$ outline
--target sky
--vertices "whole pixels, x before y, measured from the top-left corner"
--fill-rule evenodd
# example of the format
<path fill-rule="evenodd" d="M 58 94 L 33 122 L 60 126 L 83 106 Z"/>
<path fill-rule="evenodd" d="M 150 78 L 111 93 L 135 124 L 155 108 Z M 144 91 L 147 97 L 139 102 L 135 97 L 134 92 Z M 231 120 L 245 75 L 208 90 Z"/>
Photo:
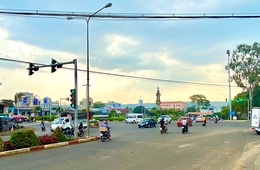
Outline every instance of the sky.
<path fill-rule="evenodd" d="M 260 19 L 255 18 L 251 19 L 156 19 L 102 18 L 92 17 L 89 21 L 89 38 L 90 96 L 95 102 L 100 101 L 105 103 L 109 101 L 119 102 L 123 104 L 130 103 L 137 103 L 140 98 L 145 103 L 156 101 L 156 93 L 158 86 L 161 94 L 161 101 L 190 101 L 189 97 L 195 94 L 203 94 L 209 101 L 223 101 L 229 97 L 228 78 L 228 72 L 224 69 L 228 62 L 227 50 L 234 51 L 238 44 L 252 44 L 260 39 L 259 29 L 260 25 Z M 70 89 L 74 89 L 74 74 L 73 70 L 62 68 L 51 74 L 51 67 L 41 68 L 32 75 L 28 77 L 28 64 L 20 62 L 8 61 L 4 59 L 44 64 L 51 64 L 52 58 L 60 62 L 70 62 L 77 58 L 78 72 L 78 101 L 86 97 L 87 70 L 86 57 L 86 27 L 87 23 L 84 18 L 76 18 L 68 21 L 65 15 L 61 17 L 14 15 L 0 14 L 0 83 L 0 99 L 13 99 L 16 92 L 32 92 L 40 98 L 49 97 L 58 101 L 62 98 L 70 97 Z M 22 0 L 16 1 L 0 1 L 0 12 L 21 12 L 71 14 L 93 14 L 108 3 L 112 3 L 111 8 L 106 8 L 95 15 L 142 16 L 153 15 L 157 16 L 166 15 L 226 15 L 239 14 L 260 15 L 259 11 L 260 1 L 255 0 L 247 1 L 241 0 L 231 1 L 207 0 L 124 0 L 76 0 L 72 1 L 56 0 Z M 231 98 L 243 91 L 231 81 Z M 73 64 L 62 65 L 67 68 L 74 68 Z"/>

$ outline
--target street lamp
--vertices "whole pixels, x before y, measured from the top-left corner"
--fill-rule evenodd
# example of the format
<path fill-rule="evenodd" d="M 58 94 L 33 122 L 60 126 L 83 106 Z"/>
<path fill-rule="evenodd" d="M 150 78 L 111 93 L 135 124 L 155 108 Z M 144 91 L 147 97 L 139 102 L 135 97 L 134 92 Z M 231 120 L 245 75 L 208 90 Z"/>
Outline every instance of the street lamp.
<path fill-rule="evenodd" d="M 86 46 L 86 52 L 87 56 L 86 54 L 87 70 L 87 93 L 86 91 L 87 95 L 86 97 L 87 103 L 87 136 L 90 136 L 90 128 L 89 130 L 90 124 L 90 114 L 89 99 L 89 95 L 90 97 L 89 92 L 89 20 L 96 14 L 105 8 L 111 7 L 112 5 L 112 3 L 109 3 L 107 4 L 103 7 L 91 15 L 87 18 L 83 17 L 67 17 L 68 20 L 75 19 L 84 19 L 86 22 L 86 30 L 87 38 L 86 36 L 87 40 L 86 44 L 87 48 Z"/>
<path fill-rule="evenodd" d="M 231 88 L 230 81 L 231 83 L 230 78 L 230 50 L 227 50 L 226 54 L 228 55 L 228 74 L 229 88 L 229 106 L 230 114 L 229 112 L 230 116 L 230 120 L 232 120 L 232 116 L 231 113 L 232 109 L 231 96 Z"/>

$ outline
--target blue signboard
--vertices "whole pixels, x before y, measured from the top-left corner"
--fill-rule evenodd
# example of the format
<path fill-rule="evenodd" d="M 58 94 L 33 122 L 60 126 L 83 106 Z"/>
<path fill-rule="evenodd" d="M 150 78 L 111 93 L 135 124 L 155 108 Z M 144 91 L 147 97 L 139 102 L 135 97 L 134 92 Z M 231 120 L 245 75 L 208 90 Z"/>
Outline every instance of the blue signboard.
<path fill-rule="evenodd" d="M 48 103 L 48 99 L 46 98 L 44 98 L 44 104 L 47 104 Z"/>
<path fill-rule="evenodd" d="M 38 99 L 36 98 L 34 98 L 33 103 L 35 105 L 39 104 L 38 103 Z"/>
<path fill-rule="evenodd" d="M 230 114 L 231 115 L 233 116 L 237 114 L 236 113 L 235 111 L 231 111 Z"/>
<path fill-rule="evenodd" d="M 27 97 L 26 97 L 24 98 L 23 99 L 23 103 L 27 103 Z"/>

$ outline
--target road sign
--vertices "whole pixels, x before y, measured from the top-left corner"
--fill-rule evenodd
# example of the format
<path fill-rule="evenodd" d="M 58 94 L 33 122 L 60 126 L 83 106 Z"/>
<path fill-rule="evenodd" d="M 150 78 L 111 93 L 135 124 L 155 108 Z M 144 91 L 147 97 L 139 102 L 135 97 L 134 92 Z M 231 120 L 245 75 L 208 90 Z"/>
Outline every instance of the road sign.
<path fill-rule="evenodd" d="M 44 98 L 44 104 L 47 104 L 48 103 L 48 99 L 46 98 Z"/>
<path fill-rule="evenodd" d="M 23 103 L 27 103 L 27 97 L 26 97 L 24 98 L 23 99 Z"/>

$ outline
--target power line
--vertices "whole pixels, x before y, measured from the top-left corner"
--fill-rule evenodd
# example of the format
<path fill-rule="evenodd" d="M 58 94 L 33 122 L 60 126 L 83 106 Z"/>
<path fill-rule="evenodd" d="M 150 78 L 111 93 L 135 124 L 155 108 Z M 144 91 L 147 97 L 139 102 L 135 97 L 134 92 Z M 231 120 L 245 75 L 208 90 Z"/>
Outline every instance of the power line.
<path fill-rule="evenodd" d="M 100 18 L 121 19 L 227 19 L 231 18 L 235 19 L 256 18 L 260 18 L 260 13 L 185 13 L 133 13 L 100 13 L 92 17 L 96 18 Z M 92 13 L 69 12 L 67 11 L 54 11 L 32 10 L 28 10 L 0 9 L 0 15 L 17 15 L 30 16 L 61 17 L 73 16 L 76 17 L 88 17 L 92 15 Z"/>
<path fill-rule="evenodd" d="M 227 86 L 229 85 L 217 84 L 206 83 L 190 82 L 184 81 L 170 80 L 166 79 L 152 78 L 143 77 L 139 76 L 135 76 L 119 74 L 103 72 L 95 71 L 90 71 L 91 73 L 105 75 L 120 77 L 128 78 L 139 79 L 153 81 L 166 82 L 171 83 L 188 84 L 198 85 L 211 86 Z M 39 63 L 35 63 L 26 61 L 11 59 L 4 58 L 0 58 L 0 60 L 8 61 L 11 62 L 15 62 L 20 63 L 27 64 L 31 63 L 39 65 L 47 65 L 45 64 Z M 73 68 L 63 67 L 62 67 L 63 69 L 74 70 Z M 86 70 L 82 69 L 76 69 L 81 72 L 86 72 Z M 237 86 L 232 86 L 235 87 Z"/>

